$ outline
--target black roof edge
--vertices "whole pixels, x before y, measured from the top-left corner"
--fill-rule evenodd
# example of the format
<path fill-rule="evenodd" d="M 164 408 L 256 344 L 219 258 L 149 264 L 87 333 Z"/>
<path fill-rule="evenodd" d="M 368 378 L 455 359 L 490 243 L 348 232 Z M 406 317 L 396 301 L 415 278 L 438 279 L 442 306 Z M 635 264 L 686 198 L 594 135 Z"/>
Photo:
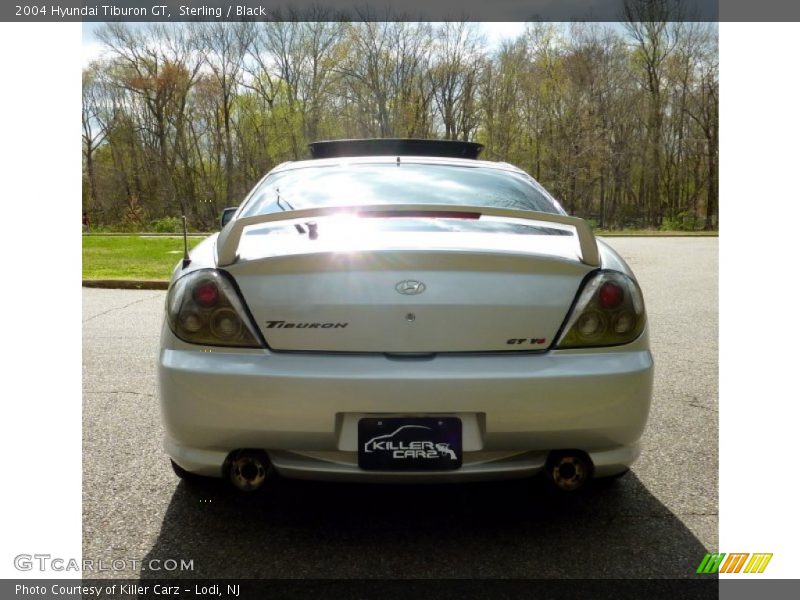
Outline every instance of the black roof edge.
<path fill-rule="evenodd" d="M 476 159 L 483 148 L 482 144 L 475 142 L 448 140 L 439 140 L 392 138 L 377 138 L 373 139 L 352 139 L 321 141 L 313 142 L 308 145 L 313 159 L 367 156 L 425 156 L 455 158 Z"/>

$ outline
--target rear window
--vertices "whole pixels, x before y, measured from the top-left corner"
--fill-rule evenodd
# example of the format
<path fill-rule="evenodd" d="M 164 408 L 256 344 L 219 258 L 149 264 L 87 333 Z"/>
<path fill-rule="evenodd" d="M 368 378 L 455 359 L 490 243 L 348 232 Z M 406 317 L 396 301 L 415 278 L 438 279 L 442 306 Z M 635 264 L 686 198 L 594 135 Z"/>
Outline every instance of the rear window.
<path fill-rule="evenodd" d="M 403 203 L 483 206 L 536 211 L 554 214 L 566 214 L 557 202 L 534 180 L 526 175 L 495 168 L 404 163 L 399 165 L 381 163 L 377 164 L 335 165 L 293 169 L 273 174 L 264 180 L 251 195 L 240 216 L 250 216 L 288 210 L 322 206 Z"/>

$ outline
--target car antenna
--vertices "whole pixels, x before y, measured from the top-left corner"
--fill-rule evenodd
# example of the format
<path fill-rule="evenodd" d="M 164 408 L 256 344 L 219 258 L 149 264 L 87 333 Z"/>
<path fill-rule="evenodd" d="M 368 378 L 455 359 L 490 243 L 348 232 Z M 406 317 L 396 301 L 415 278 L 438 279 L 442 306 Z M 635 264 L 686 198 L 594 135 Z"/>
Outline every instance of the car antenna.
<path fill-rule="evenodd" d="M 281 197 L 279 188 L 276 188 L 277 203 L 279 207 L 284 211 L 283 204 L 286 204 L 289 208 L 289 210 L 295 210 L 294 206 L 287 200 L 286 200 Z M 305 229 L 299 224 L 295 224 L 296 231 L 301 234 L 306 234 Z M 316 239 L 316 236 L 315 236 L 310 239 Z"/>
<path fill-rule="evenodd" d="M 184 255 L 182 264 L 182 268 L 185 269 L 191 262 L 188 251 L 187 226 L 187 220 L 185 215 L 182 215 L 183 231 L 184 251 Z"/>

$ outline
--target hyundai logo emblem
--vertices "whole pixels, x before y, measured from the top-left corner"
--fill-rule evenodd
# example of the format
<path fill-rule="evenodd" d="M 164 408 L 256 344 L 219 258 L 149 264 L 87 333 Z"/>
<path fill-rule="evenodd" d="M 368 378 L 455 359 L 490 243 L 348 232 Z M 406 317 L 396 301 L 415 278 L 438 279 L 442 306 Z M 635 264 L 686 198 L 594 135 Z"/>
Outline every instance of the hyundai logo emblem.
<path fill-rule="evenodd" d="M 395 286 L 397 292 L 404 295 L 416 295 L 425 291 L 426 287 L 423 282 L 415 280 L 404 280 L 397 283 Z"/>

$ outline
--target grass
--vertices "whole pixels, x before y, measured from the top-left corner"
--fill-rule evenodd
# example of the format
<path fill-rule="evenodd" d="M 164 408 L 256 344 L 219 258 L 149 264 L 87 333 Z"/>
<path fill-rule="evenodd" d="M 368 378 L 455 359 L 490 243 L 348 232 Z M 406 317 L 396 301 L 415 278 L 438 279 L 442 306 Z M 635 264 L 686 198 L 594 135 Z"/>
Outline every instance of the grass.
<path fill-rule="evenodd" d="M 182 258 L 183 245 L 182 236 L 166 237 L 149 237 L 136 235 L 126 236 L 98 236 L 83 236 L 82 267 L 83 279 L 168 280 L 177 262 Z M 193 237 L 188 240 L 190 249 L 198 244 L 203 238 Z"/>

